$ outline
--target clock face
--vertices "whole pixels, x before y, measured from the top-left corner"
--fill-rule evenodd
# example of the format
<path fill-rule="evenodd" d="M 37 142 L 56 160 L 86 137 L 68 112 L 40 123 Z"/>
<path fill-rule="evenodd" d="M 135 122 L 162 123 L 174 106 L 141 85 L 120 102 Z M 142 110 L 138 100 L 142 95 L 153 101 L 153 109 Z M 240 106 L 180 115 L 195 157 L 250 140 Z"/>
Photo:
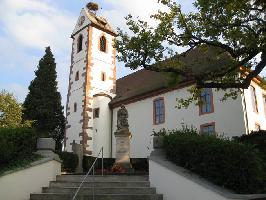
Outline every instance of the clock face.
<path fill-rule="evenodd" d="M 80 26 L 84 23 L 85 19 L 85 16 L 81 16 L 79 20 L 78 25 Z"/>

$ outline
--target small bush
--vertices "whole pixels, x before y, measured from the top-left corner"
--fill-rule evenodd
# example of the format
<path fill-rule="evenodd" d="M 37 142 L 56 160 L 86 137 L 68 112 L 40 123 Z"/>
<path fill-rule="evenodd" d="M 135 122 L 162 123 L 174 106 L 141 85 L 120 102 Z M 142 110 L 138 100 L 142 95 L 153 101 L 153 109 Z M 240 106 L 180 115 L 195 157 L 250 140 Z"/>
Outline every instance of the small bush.
<path fill-rule="evenodd" d="M 147 158 L 131 158 L 130 161 L 131 159 L 131 164 L 133 169 L 137 172 L 148 172 L 149 168 L 148 162 Z"/>
<path fill-rule="evenodd" d="M 14 161 L 24 159 L 31 157 L 33 152 L 36 151 L 36 134 L 34 130 L 33 129 L 25 128 L 0 128 L 0 166 L 4 166 L 9 164 L 10 163 L 14 163 Z"/>
<path fill-rule="evenodd" d="M 78 164 L 78 156 L 75 154 L 71 152 L 61 152 L 59 153 L 58 153 L 61 160 L 63 161 L 62 166 L 62 170 L 66 172 L 75 172 L 75 170 Z"/>
<path fill-rule="evenodd" d="M 216 184 L 233 190 L 238 193 L 250 193 L 265 192 L 263 188 L 263 183 L 265 183 L 265 173 L 263 170 L 262 157 L 254 147 L 253 145 L 242 144 L 238 142 L 216 137 L 196 134 L 193 130 L 190 133 L 188 130 L 184 131 L 175 130 L 177 131 L 170 131 L 168 135 L 165 136 L 164 141 L 167 157 L 176 164 L 192 171 L 199 175 L 208 179 Z"/>
<path fill-rule="evenodd" d="M 84 172 L 88 172 L 88 171 L 92 165 L 95 159 L 95 157 L 89 156 L 83 156 L 83 168 Z M 109 170 L 111 169 L 115 162 L 115 158 L 104 158 L 103 161 L 103 165 L 104 169 Z M 102 169 L 102 159 L 100 158 L 98 158 L 95 164 L 95 170 L 99 171 L 100 170 Z"/>
<path fill-rule="evenodd" d="M 242 143 L 251 144 L 253 144 L 255 148 L 259 150 L 264 158 L 264 159 L 266 163 L 266 130 L 258 130 L 260 131 L 251 132 L 251 133 L 247 135 L 245 134 L 239 137 L 235 137 L 236 141 L 238 141 Z"/>

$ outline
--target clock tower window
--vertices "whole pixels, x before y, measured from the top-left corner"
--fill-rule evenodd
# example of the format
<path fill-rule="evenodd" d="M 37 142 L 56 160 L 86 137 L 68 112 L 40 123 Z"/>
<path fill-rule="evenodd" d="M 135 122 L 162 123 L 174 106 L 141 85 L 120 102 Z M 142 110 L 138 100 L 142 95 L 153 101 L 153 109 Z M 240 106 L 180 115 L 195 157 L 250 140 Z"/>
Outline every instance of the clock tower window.
<path fill-rule="evenodd" d="M 79 35 L 77 43 L 77 53 L 81 51 L 83 47 L 83 35 Z"/>

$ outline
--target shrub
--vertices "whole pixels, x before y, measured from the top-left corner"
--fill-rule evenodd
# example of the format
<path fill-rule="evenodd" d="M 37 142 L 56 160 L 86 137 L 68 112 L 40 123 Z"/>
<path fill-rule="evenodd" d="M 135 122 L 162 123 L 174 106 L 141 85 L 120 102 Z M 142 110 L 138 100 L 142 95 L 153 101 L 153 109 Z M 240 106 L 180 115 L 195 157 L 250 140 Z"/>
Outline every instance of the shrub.
<path fill-rule="evenodd" d="M 130 159 L 132 167 L 136 172 L 148 172 L 149 168 L 148 162 L 147 158 L 132 158 Z"/>
<path fill-rule="evenodd" d="M 63 161 L 62 166 L 62 170 L 68 172 L 74 172 L 78 164 L 78 156 L 75 154 L 71 152 L 58 152 L 60 159 Z"/>
<path fill-rule="evenodd" d="M 24 158 L 31 157 L 33 152 L 36 151 L 36 134 L 34 130 L 33 129 L 25 128 L 0 128 L 0 166 L 4 166 L 17 160 L 26 159 Z"/>
<path fill-rule="evenodd" d="M 260 131 L 251 132 L 251 133 L 247 135 L 245 134 L 240 137 L 235 137 L 236 140 L 243 143 L 249 144 L 253 144 L 261 153 L 264 158 L 264 159 L 266 163 L 266 130 L 258 130 Z"/>
<path fill-rule="evenodd" d="M 177 131 L 170 131 L 170 134 L 165 136 L 164 141 L 167 157 L 176 164 L 194 172 L 199 175 L 208 179 L 216 184 L 233 190 L 238 193 L 255 193 L 263 191 L 263 181 L 265 181 L 265 174 L 263 170 L 262 157 L 254 147 L 253 145 L 242 144 L 238 142 L 212 136 L 210 136 L 195 134 L 195 131 Z"/>
<path fill-rule="evenodd" d="M 88 171 L 92 165 L 95 159 L 95 157 L 89 156 L 83 156 L 83 168 L 84 172 L 88 172 Z M 109 170 L 110 170 L 115 162 L 115 158 L 103 158 L 103 165 L 104 169 Z M 100 158 L 98 158 L 95 164 L 95 170 L 97 171 L 101 171 L 102 167 L 102 159 Z"/>

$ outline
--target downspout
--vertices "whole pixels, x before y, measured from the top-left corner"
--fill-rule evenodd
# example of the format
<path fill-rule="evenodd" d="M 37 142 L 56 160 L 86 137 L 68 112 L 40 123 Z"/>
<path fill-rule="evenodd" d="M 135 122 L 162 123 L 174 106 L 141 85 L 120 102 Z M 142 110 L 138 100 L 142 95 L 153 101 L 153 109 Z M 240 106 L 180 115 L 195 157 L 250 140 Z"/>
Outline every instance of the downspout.
<path fill-rule="evenodd" d="M 243 93 L 242 94 L 243 98 L 242 101 L 243 99 L 244 112 L 245 122 L 246 134 L 249 134 L 249 130 L 248 119 L 246 106 L 246 102 L 244 90 L 243 88 Z"/>
<path fill-rule="evenodd" d="M 113 109 L 111 106 L 111 132 L 110 130 L 111 134 L 111 143 L 110 148 L 111 146 L 110 155 L 111 153 L 110 158 L 112 158 L 112 137 L 113 123 Z"/>

